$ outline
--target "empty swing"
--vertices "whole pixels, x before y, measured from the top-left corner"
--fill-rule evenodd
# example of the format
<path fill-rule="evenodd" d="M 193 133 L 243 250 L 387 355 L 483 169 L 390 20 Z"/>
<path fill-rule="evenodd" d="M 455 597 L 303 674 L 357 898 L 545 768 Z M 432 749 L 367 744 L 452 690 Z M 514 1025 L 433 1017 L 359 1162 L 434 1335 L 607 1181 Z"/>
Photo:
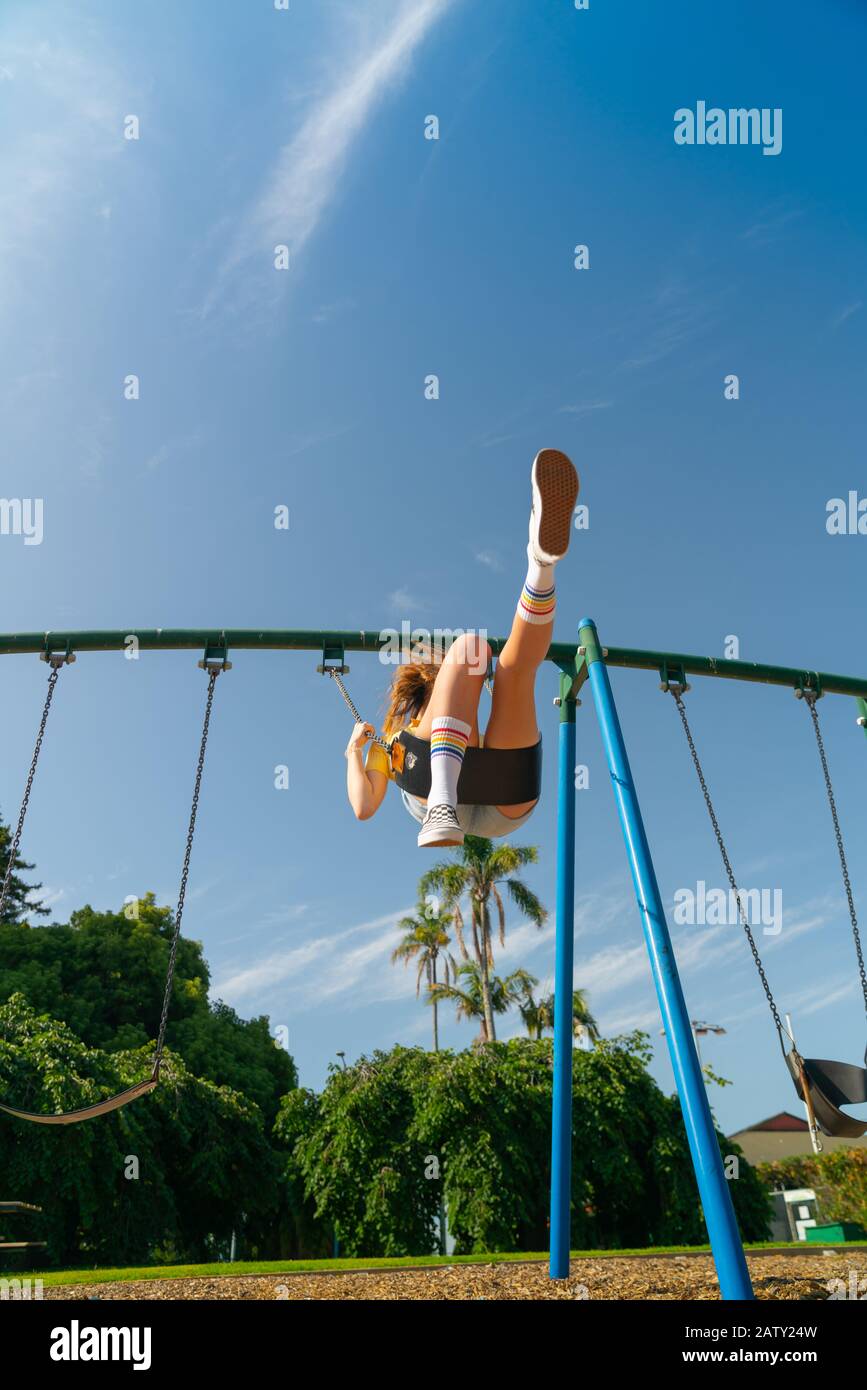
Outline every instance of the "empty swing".
<path fill-rule="evenodd" d="M 87 1120 L 118 1110 L 139 1097 L 153 1091 L 158 1084 L 165 1047 L 165 1038 L 194 836 L 216 679 L 221 670 L 231 668 L 224 652 L 217 658 L 208 650 L 198 665 L 209 674 L 204 717 L 173 932 L 171 939 L 167 972 L 153 1063 L 149 1076 L 116 1094 L 81 1109 L 47 1115 L 0 1104 L 1 1111 L 18 1119 L 40 1124 L 65 1125 Z M 15 832 L 9 851 L 9 859 L 0 894 L 0 914 L 5 903 L 17 857 L 34 779 L 56 684 L 62 666 L 75 660 L 75 655 L 68 651 L 63 653 L 44 652 L 41 657 L 51 666 L 46 697 Z"/>
<path fill-rule="evenodd" d="M 823 1059 L 802 1057 L 781 1020 L 744 908 L 693 738 L 682 696 L 690 688 L 684 679 L 670 679 L 668 670 L 664 668 L 662 688 L 673 696 L 682 724 L 698 780 L 719 848 L 726 874 L 737 904 L 740 923 L 745 933 L 772 1015 L 785 1061 L 798 1095 L 807 1108 L 809 1125 L 814 1134 L 818 1126 L 828 1137 L 858 1138 L 867 1133 L 867 1122 L 847 1114 L 840 1107 L 867 1103 L 867 1068 Z M 810 712 L 822 768 L 838 851 L 864 1001 L 867 1012 L 867 976 L 858 922 L 834 792 L 816 707 L 821 692 L 808 685 L 795 690 L 796 697 L 804 699 Z M 791 1046 L 787 1052 L 784 1033 L 788 1035 Z"/>

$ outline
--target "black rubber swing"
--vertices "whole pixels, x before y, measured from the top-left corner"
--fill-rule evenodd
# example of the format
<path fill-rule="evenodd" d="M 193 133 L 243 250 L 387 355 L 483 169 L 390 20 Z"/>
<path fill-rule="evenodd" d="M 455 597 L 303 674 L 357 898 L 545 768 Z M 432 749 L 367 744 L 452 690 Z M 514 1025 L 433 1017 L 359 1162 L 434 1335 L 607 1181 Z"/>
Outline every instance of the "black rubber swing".
<path fill-rule="evenodd" d="M 518 805 L 525 802 L 538 800 L 541 790 L 542 746 L 540 738 L 535 745 L 512 749 L 470 747 L 466 749 L 457 787 L 458 803 L 464 805 Z M 395 784 L 409 794 L 427 799 L 431 786 L 430 743 L 404 730 L 391 745 L 390 753 Z"/>
<path fill-rule="evenodd" d="M 67 1125 L 96 1118 L 119 1109 L 154 1090 L 158 1084 L 165 1046 L 165 1037 L 188 877 L 216 678 L 220 671 L 231 667 L 224 652 L 217 658 L 209 650 L 198 664 L 209 676 L 204 718 L 177 906 L 153 1064 L 150 1076 L 114 1095 L 76 1110 L 47 1115 L 0 1104 L 0 1111 L 20 1120 L 45 1125 Z M 16 829 L 10 848 L 6 872 L 0 893 L 0 915 L 4 906 L 19 848 L 30 796 L 54 691 L 61 666 L 76 659 L 72 653 L 57 654 L 48 652 L 42 656 L 51 666 L 46 697 Z"/>
<path fill-rule="evenodd" d="M 867 1103 L 867 1067 L 801 1056 L 790 1033 L 784 1028 L 745 912 L 690 728 L 682 696 L 689 688 L 684 678 L 672 681 L 664 671 L 662 689 L 673 695 L 680 716 L 695 769 L 718 844 L 728 880 L 738 906 L 739 919 L 746 936 L 774 1021 L 786 1064 L 794 1082 L 797 1093 L 806 1106 L 811 1132 L 819 1128 L 828 1137 L 858 1138 L 867 1133 L 867 1121 L 845 1113 L 841 1107 Z M 816 707 L 820 692 L 805 686 L 795 691 L 797 696 L 804 699 L 811 714 L 837 844 L 865 1007 L 867 1013 L 867 975 L 854 900 L 831 777 Z M 787 1052 L 784 1035 L 788 1036 L 791 1045 Z"/>
<path fill-rule="evenodd" d="M 821 1059 L 802 1058 L 793 1046 L 786 1055 L 786 1061 L 800 1099 L 810 1107 L 820 1128 L 829 1137 L 861 1137 L 867 1130 L 867 1123 L 844 1113 L 839 1107 L 867 1103 L 867 1069 L 853 1065 Z"/>

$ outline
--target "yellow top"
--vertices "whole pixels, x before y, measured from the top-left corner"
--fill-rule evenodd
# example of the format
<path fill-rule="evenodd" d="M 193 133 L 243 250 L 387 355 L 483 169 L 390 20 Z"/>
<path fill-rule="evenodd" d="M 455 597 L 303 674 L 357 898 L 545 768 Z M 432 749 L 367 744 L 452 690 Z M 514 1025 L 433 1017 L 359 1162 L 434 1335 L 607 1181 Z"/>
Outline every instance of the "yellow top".
<path fill-rule="evenodd" d="M 379 772 L 386 776 L 389 780 L 393 780 L 393 774 L 390 761 L 384 750 L 377 743 L 370 743 L 365 768 L 367 772 Z M 415 718 L 405 727 L 410 733 L 419 726 L 420 720 Z M 401 731 L 399 731 L 389 739 L 390 745 Z"/>
<path fill-rule="evenodd" d="M 390 761 L 384 750 L 378 744 L 370 743 L 365 768 L 368 772 L 380 772 L 390 780 L 394 780 Z M 406 727 L 406 731 L 413 732 L 420 724 L 420 719 L 413 719 Z M 480 734 L 479 747 L 484 747 L 484 738 Z M 400 730 L 389 741 L 390 745 L 402 730 Z"/>

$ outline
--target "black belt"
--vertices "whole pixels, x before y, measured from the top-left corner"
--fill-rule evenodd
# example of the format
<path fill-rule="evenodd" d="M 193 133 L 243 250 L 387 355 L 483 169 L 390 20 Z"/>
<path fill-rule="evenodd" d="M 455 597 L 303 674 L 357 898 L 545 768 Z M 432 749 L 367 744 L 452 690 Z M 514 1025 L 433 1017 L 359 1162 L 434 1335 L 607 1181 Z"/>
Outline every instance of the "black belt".
<path fill-rule="evenodd" d="M 515 805 L 538 799 L 541 791 L 542 743 L 541 738 L 530 747 L 510 749 L 468 747 L 465 754 L 457 788 L 458 803 L 468 805 Z M 392 770 L 396 785 L 411 795 L 426 799 L 431 788 L 430 743 L 403 730 L 391 745 Z"/>

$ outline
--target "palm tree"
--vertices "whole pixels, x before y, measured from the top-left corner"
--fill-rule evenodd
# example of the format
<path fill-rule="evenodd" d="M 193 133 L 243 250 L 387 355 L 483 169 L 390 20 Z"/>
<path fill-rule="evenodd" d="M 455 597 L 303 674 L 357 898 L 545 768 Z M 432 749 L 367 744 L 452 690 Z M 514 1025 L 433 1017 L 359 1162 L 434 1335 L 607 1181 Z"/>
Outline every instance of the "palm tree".
<path fill-rule="evenodd" d="M 586 991 L 582 990 L 574 990 L 572 1000 L 573 1037 L 582 1042 L 585 1038 L 594 1043 L 600 1039 L 601 1035 L 598 1024 L 589 1007 Z M 553 995 L 551 1001 L 553 1018 Z"/>
<path fill-rule="evenodd" d="M 450 941 L 448 930 L 452 920 L 451 914 L 440 912 L 432 908 L 428 901 L 421 900 L 418 905 L 416 916 L 409 915 L 402 918 L 397 926 L 406 934 L 392 953 L 392 963 L 402 960 L 405 966 L 411 960 L 417 961 L 416 997 L 419 997 L 422 979 L 426 980 L 428 991 L 438 984 L 437 963 L 439 956 L 443 954 L 445 983 L 449 982 L 450 965 L 453 973 L 456 969 L 455 962 L 447 951 Z M 433 1028 L 434 1050 L 438 1052 L 438 1023 L 437 1000 L 436 995 L 433 999 Z"/>
<path fill-rule="evenodd" d="M 488 1042 L 482 972 L 476 961 L 466 960 L 457 967 L 453 983 L 442 982 L 429 986 L 429 1001 L 435 1005 L 437 1000 L 455 1002 L 458 1020 L 478 1020 L 480 1025 L 479 1042 Z M 490 1007 L 494 1014 L 503 1014 L 523 997 L 529 977 L 525 971 L 517 970 L 504 979 L 496 976 L 488 976 Z"/>
<path fill-rule="evenodd" d="M 522 983 L 523 986 L 518 1001 L 518 1009 L 530 1038 L 540 1039 L 546 1029 L 553 1029 L 553 993 L 537 1000 L 534 993 L 538 980 L 527 973 Z"/>
<path fill-rule="evenodd" d="M 496 1040 L 491 974 L 494 964 L 490 911 L 491 898 L 497 907 L 500 945 L 505 945 L 505 911 L 500 885 L 504 885 L 509 898 L 531 922 L 540 928 L 548 914 L 536 895 L 516 875 L 518 870 L 538 860 L 538 849 L 530 846 L 516 846 L 467 835 L 456 859 L 438 863 L 420 881 L 420 893 L 424 896 L 434 891 L 441 897 L 444 911 L 450 914 L 464 963 L 474 962 L 478 968 L 482 1003 L 485 1041 Z M 461 902 L 466 897 L 469 901 L 472 956 L 467 948 Z"/>
<path fill-rule="evenodd" d="M 518 1007 L 530 1038 L 540 1039 L 545 1031 L 553 1031 L 555 1000 L 554 993 L 536 999 L 533 991 L 538 981 L 527 973 L 521 983 L 521 990 Z M 594 1043 L 600 1036 L 598 1025 L 588 1006 L 585 990 L 573 990 L 572 1025 L 573 1037 L 579 1041 L 587 1038 Z M 514 972 L 517 976 L 526 972 Z"/>

